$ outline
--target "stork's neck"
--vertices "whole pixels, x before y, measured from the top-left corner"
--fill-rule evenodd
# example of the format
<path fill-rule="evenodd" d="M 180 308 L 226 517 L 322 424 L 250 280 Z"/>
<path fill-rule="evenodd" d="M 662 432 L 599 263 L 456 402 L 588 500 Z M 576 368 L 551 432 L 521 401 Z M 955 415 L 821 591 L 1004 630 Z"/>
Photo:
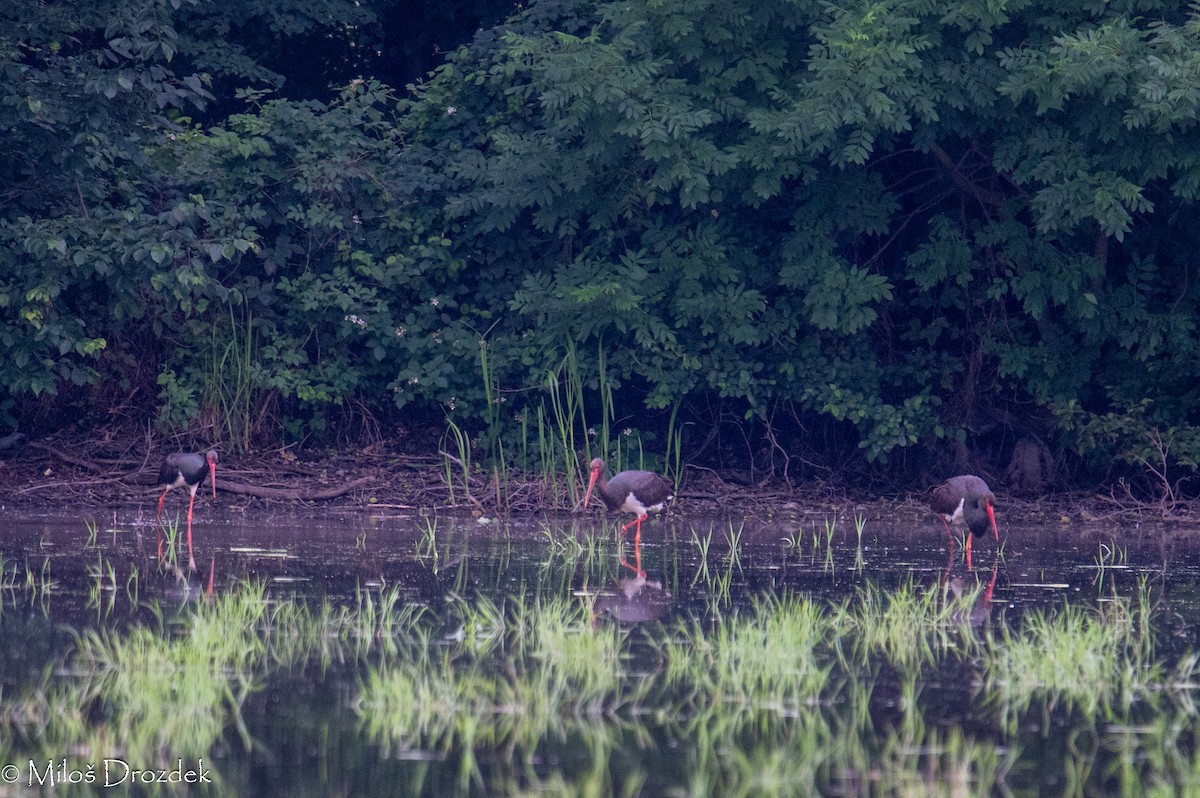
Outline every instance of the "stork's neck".
<path fill-rule="evenodd" d="M 625 502 L 626 496 L 617 494 L 612 487 L 608 478 L 606 469 L 600 469 L 597 473 L 595 484 L 596 491 L 610 511 L 620 509 Z"/>

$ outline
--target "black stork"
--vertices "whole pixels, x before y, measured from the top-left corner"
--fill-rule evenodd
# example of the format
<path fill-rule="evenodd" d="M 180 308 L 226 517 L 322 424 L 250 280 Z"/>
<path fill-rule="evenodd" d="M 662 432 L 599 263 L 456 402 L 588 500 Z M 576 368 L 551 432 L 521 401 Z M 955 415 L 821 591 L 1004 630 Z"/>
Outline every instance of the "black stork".
<path fill-rule="evenodd" d="M 961 475 L 953 477 L 934 489 L 930 503 L 931 509 L 942 517 L 948 533 L 952 535 L 949 524 L 964 524 L 967 528 L 966 557 L 969 568 L 971 559 L 971 543 L 973 534 L 983 534 L 990 525 L 996 540 L 999 540 L 994 515 L 995 496 L 984 480 L 976 475 Z"/>
<path fill-rule="evenodd" d="M 189 567 L 194 570 L 195 566 L 192 543 L 192 522 L 195 494 L 210 474 L 213 497 L 215 498 L 216 469 L 218 454 L 214 449 L 204 453 L 173 453 L 166 456 L 159 471 L 158 484 L 166 486 L 158 502 L 158 519 L 160 523 L 164 500 L 170 490 L 177 487 L 187 487 L 190 493 L 187 521 L 187 537 L 189 556 Z"/>
<path fill-rule="evenodd" d="M 636 519 L 622 526 L 622 534 L 626 533 L 629 527 L 636 526 L 635 539 L 635 552 L 640 553 L 640 527 L 642 522 L 648 518 L 648 513 L 660 511 L 672 497 L 672 483 L 661 475 L 643 470 L 630 470 L 619 472 L 610 479 L 606 478 L 607 465 L 602 458 L 595 458 L 590 465 L 590 479 L 583 503 L 586 509 L 594 488 L 599 494 L 609 511 L 636 513 Z"/>

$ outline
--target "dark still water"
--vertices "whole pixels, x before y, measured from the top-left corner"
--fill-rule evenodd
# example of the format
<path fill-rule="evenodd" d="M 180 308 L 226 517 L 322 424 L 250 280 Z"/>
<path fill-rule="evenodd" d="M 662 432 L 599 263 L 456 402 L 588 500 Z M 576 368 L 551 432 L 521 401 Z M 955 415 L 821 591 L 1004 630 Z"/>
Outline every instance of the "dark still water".
<path fill-rule="evenodd" d="M 673 516 L 644 525 L 642 551 L 618 543 L 616 523 L 568 516 L 501 520 L 407 514 L 216 515 L 206 507 L 194 524 L 196 572 L 188 572 L 184 535 L 160 537 L 147 516 L 0 514 L 0 795 L 53 794 L 376 795 L 1173 795 L 1200 792 L 1195 684 L 1199 678 L 1200 550 L 1193 531 L 1182 527 L 1000 523 L 1005 540 L 976 539 L 970 568 L 960 543 L 951 548 L 939 521 L 907 525 L 885 517 L 811 516 L 771 521 Z"/>

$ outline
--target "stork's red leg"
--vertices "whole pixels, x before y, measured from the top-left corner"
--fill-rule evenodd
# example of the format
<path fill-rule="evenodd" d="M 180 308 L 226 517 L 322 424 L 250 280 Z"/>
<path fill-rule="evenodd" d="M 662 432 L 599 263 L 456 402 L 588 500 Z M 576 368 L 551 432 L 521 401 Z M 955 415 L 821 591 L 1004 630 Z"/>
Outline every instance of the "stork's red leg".
<path fill-rule="evenodd" d="M 966 564 L 969 571 L 972 567 L 972 533 L 968 530 L 966 544 Z"/>
<path fill-rule="evenodd" d="M 171 487 L 168 487 L 162 494 L 158 503 L 157 520 L 157 546 L 159 559 L 162 559 L 163 553 L 163 539 L 161 521 L 162 510 L 165 498 Z"/>
<path fill-rule="evenodd" d="M 644 576 L 645 574 L 641 567 L 640 550 L 640 527 L 642 522 L 648 518 L 648 514 L 642 514 L 637 518 L 621 527 L 622 537 L 624 537 L 630 526 L 635 527 L 635 537 L 634 541 L 636 568 L 630 565 L 622 559 L 621 564 L 633 570 L 639 576 Z"/>
<path fill-rule="evenodd" d="M 195 563 L 193 554 L 192 539 L 192 522 L 195 492 L 193 490 L 190 500 L 187 522 L 187 538 L 189 554 L 189 568 L 195 571 Z"/>
<path fill-rule="evenodd" d="M 637 530 L 637 534 L 640 540 L 640 526 L 642 522 L 648 518 L 648 514 L 642 514 L 634 520 L 622 526 L 622 534 L 625 534 L 630 527 L 636 526 Z"/>

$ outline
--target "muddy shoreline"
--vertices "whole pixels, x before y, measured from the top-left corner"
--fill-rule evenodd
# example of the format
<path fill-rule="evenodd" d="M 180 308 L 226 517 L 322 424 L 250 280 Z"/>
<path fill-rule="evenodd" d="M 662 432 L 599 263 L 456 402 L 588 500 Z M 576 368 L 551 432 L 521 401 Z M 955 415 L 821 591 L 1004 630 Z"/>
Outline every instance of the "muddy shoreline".
<path fill-rule="evenodd" d="M 483 514 L 517 514 L 572 510 L 562 484 L 555 491 L 540 478 L 510 477 L 498 501 L 495 481 L 483 472 L 473 475 L 467 492 L 461 484 L 461 470 L 455 465 L 455 490 L 447 488 L 446 463 L 442 454 L 417 455 L 400 451 L 384 440 L 355 451 L 296 454 L 285 448 L 241 456 L 224 456 L 218 471 L 218 504 L 235 509 L 277 509 L 308 506 L 350 511 L 388 509 L 433 512 L 458 509 Z M 0 507 L 34 509 L 68 505 L 87 509 L 143 506 L 157 497 L 156 479 L 163 448 L 108 437 L 100 440 L 73 438 L 25 442 L 0 453 Z M 745 485 L 705 468 L 688 468 L 674 506 L 674 512 L 702 513 L 735 508 L 751 516 L 769 517 L 784 513 L 853 513 L 856 508 L 872 517 L 929 519 L 925 489 L 886 495 L 854 494 L 841 485 L 815 482 Z M 1178 502 L 1171 507 L 1110 493 L 1058 493 L 1035 497 L 1014 495 L 997 485 L 1003 515 L 1029 523 L 1088 523 L 1118 518 L 1200 525 L 1200 502 Z"/>

